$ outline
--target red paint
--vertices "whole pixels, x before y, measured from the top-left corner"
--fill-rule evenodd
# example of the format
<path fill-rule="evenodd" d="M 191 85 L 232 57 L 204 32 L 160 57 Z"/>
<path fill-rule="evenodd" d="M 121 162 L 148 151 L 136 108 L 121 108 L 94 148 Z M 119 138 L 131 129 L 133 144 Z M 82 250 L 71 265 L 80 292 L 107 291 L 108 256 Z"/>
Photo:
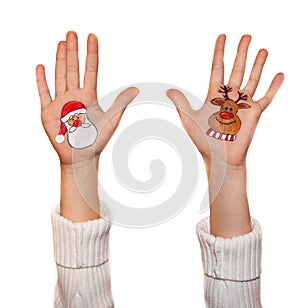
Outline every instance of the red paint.
<path fill-rule="evenodd" d="M 78 119 L 74 121 L 72 126 L 77 127 L 78 127 L 82 125 L 82 121 Z"/>
<path fill-rule="evenodd" d="M 220 117 L 224 119 L 232 119 L 234 116 L 232 113 L 228 112 L 220 112 Z"/>

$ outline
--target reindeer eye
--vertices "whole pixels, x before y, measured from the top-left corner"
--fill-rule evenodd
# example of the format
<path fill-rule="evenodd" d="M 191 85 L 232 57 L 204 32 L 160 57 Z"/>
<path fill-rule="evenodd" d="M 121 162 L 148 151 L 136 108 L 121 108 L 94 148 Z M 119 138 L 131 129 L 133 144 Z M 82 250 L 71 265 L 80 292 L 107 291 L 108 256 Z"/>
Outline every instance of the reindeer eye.
<path fill-rule="evenodd" d="M 234 108 L 230 108 L 230 111 L 234 110 L 232 109 Z"/>
<path fill-rule="evenodd" d="M 228 110 L 228 107 L 225 107 L 225 110 Z"/>

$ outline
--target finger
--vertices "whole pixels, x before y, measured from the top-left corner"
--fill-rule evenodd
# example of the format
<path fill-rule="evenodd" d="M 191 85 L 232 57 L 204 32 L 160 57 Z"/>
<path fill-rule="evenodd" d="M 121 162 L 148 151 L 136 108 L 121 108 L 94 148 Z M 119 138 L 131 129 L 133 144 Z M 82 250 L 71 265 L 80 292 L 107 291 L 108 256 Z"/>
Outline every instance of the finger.
<path fill-rule="evenodd" d="M 109 109 L 105 114 L 105 116 L 110 124 L 114 131 L 118 125 L 123 114 L 126 108 L 133 100 L 139 93 L 139 89 L 135 87 L 129 87 L 121 92 L 115 100 Z"/>
<path fill-rule="evenodd" d="M 212 65 L 210 80 L 210 87 L 215 86 L 219 87 L 219 85 L 224 83 L 224 51 L 225 47 L 226 37 L 224 34 L 220 34 L 222 35 L 219 35 L 216 41 L 215 46 L 213 58 Z"/>
<path fill-rule="evenodd" d="M 46 107 L 52 101 L 47 83 L 45 74 L 45 70 L 43 65 L 38 65 L 36 68 L 36 78 L 38 90 L 40 98 L 41 106 L 42 109 Z"/>
<path fill-rule="evenodd" d="M 73 90 L 79 88 L 79 70 L 78 49 L 78 42 L 77 35 L 75 32 L 71 31 L 67 33 L 66 46 L 67 52 L 66 56 L 67 62 L 67 90 Z"/>
<path fill-rule="evenodd" d="M 267 58 L 268 54 L 267 50 L 263 49 L 261 49 L 258 53 L 255 60 L 249 79 L 244 89 L 244 91 L 252 97 L 254 94 L 256 90 L 259 83 L 263 68 Z"/>
<path fill-rule="evenodd" d="M 112 114 L 113 114 L 121 110 L 124 110 L 133 100 L 139 93 L 139 89 L 135 87 L 129 87 L 121 92 L 117 97 L 107 112 L 107 113 Z"/>
<path fill-rule="evenodd" d="M 246 61 L 248 49 L 249 45 L 251 41 L 251 36 L 249 35 L 244 35 L 241 39 L 238 48 L 237 53 L 233 67 L 229 80 L 229 85 L 235 87 L 239 89 L 241 86 L 243 79 L 245 71 Z"/>
<path fill-rule="evenodd" d="M 257 103 L 261 106 L 262 110 L 266 109 L 272 101 L 283 82 L 284 78 L 284 74 L 282 73 L 278 73 L 274 78 L 272 81 L 270 86 L 263 98 L 260 99 Z"/>
<path fill-rule="evenodd" d="M 63 41 L 58 44 L 57 49 L 56 59 L 55 76 L 55 92 L 56 96 L 62 94 L 66 91 L 66 42 Z"/>
<path fill-rule="evenodd" d="M 92 34 L 91 33 L 88 37 L 87 46 L 87 54 L 85 72 L 84 83 L 84 87 L 90 90 L 92 90 L 96 91 L 97 85 L 98 62 L 98 41 L 96 36 Z"/>
<path fill-rule="evenodd" d="M 176 89 L 169 89 L 166 93 L 167 97 L 171 99 L 178 111 L 180 116 L 182 116 L 182 113 L 186 114 L 190 114 L 196 111 L 192 109 L 189 102 L 185 96 L 182 92 Z"/>

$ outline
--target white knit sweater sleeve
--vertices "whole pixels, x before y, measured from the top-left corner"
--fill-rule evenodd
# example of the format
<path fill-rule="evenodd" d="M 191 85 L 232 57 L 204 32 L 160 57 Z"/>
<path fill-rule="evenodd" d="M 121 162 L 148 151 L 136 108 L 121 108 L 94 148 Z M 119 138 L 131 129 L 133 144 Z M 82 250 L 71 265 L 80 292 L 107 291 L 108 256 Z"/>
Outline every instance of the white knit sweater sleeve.
<path fill-rule="evenodd" d="M 254 219 L 252 219 L 252 232 L 245 235 L 226 239 L 220 237 L 216 237 L 210 234 L 210 229 L 209 218 L 205 218 L 197 224 L 197 234 L 200 242 L 203 266 L 205 276 L 204 285 L 205 300 L 208 308 L 261 308 L 260 293 L 261 256 L 262 236 L 262 232 L 259 223 Z"/>
<path fill-rule="evenodd" d="M 109 237 L 110 223 L 103 219 L 96 220 L 80 223 L 74 223 L 66 219 L 59 214 L 58 210 L 54 210 L 51 215 L 53 228 L 54 240 L 54 253 L 57 266 L 58 279 L 55 290 L 54 303 L 54 308 L 93 308 L 97 307 L 106 308 L 110 308 L 114 307 L 111 289 L 109 262 Z"/>

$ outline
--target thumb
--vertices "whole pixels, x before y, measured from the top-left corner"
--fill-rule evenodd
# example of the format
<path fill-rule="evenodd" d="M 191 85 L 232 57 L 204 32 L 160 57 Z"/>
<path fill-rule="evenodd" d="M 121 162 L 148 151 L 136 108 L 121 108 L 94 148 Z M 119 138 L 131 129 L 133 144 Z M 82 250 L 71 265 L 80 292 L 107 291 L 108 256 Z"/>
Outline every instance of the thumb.
<path fill-rule="evenodd" d="M 134 99 L 139 93 L 139 89 L 135 87 L 129 87 L 121 92 L 117 97 L 111 106 L 108 111 L 105 112 L 105 122 L 109 122 L 110 130 L 110 137 L 114 131 L 117 127 L 124 112 L 126 108 Z"/>
<path fill-rule="evenodd" d="M 185 116 L 187 116 L 192 114 L 196 111 L 192 109 L 189 102 L 185 96 L 182 92 L 176 89 L 169 89 L 166 93 L 167 97 L 173 102 L 176 107 L 181 119 Z"/>
<path fill-rule="evenodd" d="M 108 113 L 115 114 L 121 111 L 125 111 L 124 110 L 134 99 L 139 93 L 139 89 L 135 87 L 129 87 L 122 91 L 117 97 L 107 112 Z"/>

